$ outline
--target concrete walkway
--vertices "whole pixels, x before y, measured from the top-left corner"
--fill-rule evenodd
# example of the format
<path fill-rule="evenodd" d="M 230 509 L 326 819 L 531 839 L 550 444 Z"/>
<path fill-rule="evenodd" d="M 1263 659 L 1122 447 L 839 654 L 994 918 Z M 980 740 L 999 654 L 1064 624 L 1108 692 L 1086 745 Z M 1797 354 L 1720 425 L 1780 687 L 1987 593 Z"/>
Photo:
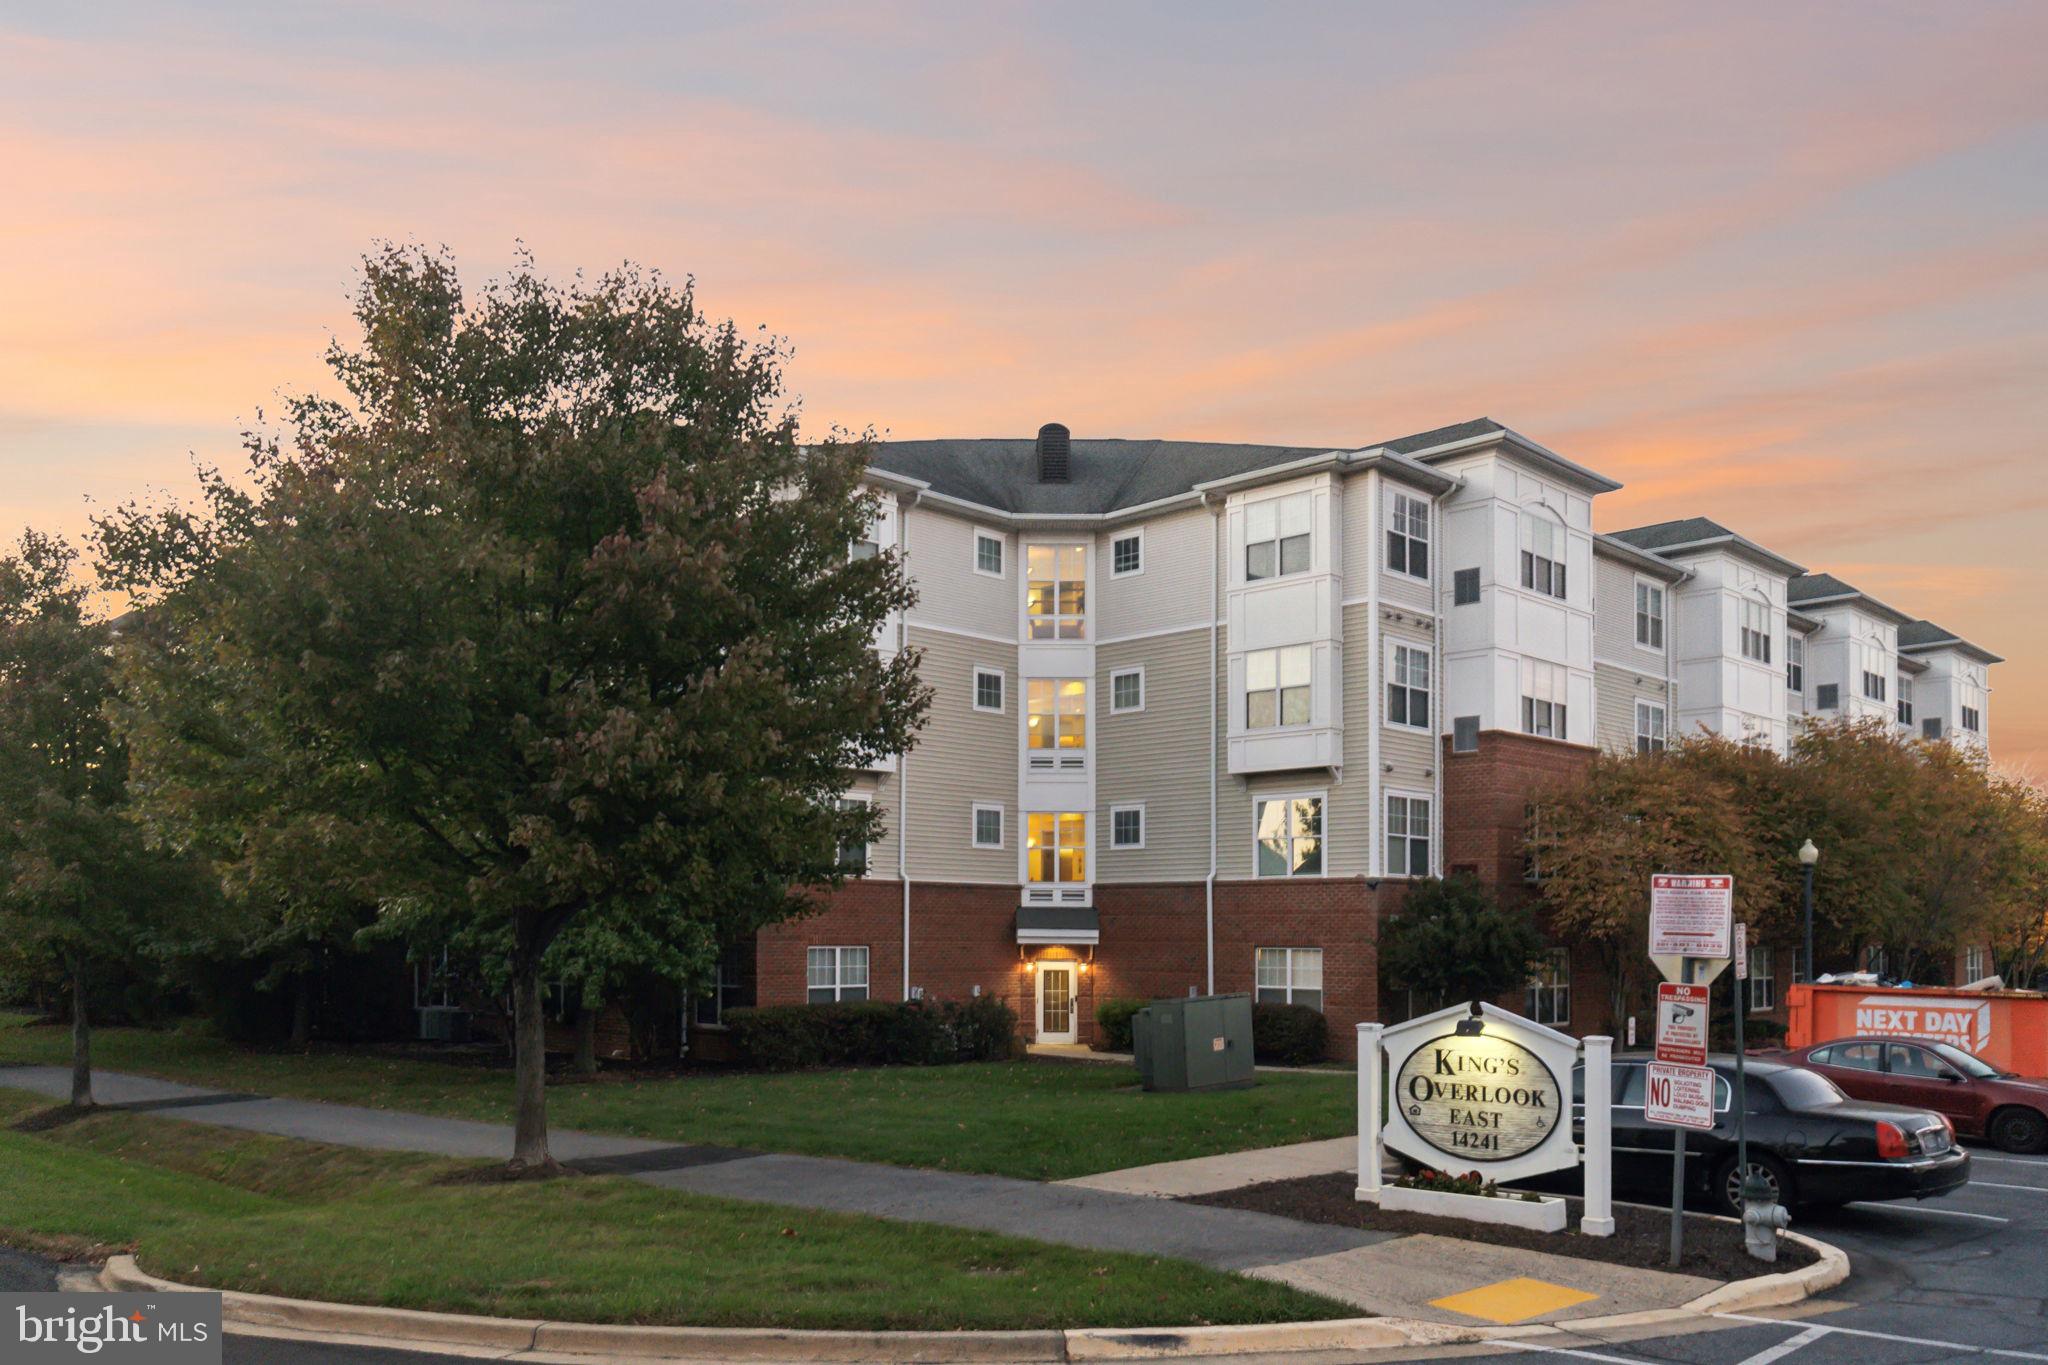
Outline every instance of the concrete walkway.
<path fill-rule="evenodd" d="M 584 1171 L 621 1175 L 665 1188 L 754 1202 L 975 1229 L 1093 1250 L 1169 1256 L 1296 1285 L 1378 1314 L 1449 1323 L 1563 1321 L 1677 1306 L 1715 1287 L 1712 1281 L 1457 1240 L 1315 1224 L 1255 1212 L 1175 1202 L 1180 1197 L 1280 1179 L 1353 1170 L 1354 1139 L 1340 1139 L 1142 1167 L 1050 1183 L 691 1144 L 674 1144 L 556 1129 L 550 1135 L 555 1157 Z M 479 1159 L 502 1158 L 511 1150 L 510 1126 L 329 1103 L 223 1092 L 133 1075 L 98 1070 L 94 1089 L 102 1104 L 178 1120 L 351 1147 Z M 61 1101 L 70 1094 L 68 1068 L 0 1065 L 0 1087 L 26 1090 Z"/>

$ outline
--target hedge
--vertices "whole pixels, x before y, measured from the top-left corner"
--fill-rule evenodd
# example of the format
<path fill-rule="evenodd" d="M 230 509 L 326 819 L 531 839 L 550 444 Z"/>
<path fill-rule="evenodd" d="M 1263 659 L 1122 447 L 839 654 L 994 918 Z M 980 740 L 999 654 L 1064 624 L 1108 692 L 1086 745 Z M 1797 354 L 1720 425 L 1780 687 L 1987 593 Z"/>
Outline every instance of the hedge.
<path fill-rule="evenodd" d="M 1252 1010 L 1254 1055 L 1257 1063 L 1271 1065 L 1306 1065 L 1323 1060 L 1327 1051 L 1327 1023 L 1322 1012 L 1304 1005 L 1255 1003 Z"/>
<path fill-rule="evenodd" d="M 776 1071 L 835 1066 L 894 1065 L 929 1065 L 1006 1059 L 1014 1054 L 1016 1020 L 1014 1011 L 991 995 L 963 1001 L 856 1002 L 741 1008 L 727 1014 L 737 1055 L 742 1064 Z"/>
<path fill-rule="evenodd" d="M 1133 1048 L 1133 1022 L 1135 1014 L 1146 1007 L 1147 1002 L 1138 998 L 1112 997 L 1100 1002 L 1096 1011 L 1096 1020 L 1099 1027 L 1099 1050 L 1114 1052 L 1131 1052 Z"/>

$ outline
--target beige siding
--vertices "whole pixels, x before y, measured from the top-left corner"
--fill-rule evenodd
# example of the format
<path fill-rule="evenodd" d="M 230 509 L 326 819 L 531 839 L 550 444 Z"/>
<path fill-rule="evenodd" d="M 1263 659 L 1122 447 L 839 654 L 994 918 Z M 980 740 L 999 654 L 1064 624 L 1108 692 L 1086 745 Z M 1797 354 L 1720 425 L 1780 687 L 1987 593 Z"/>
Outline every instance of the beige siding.
<path fill-rule="evenodd" d="M 1391 521 L 1396 493 L 1429 503 L 1432 499 L 1419 491 L 1392 480 L 1381 479 L 1379 496 L 1379 513 L 1368 550 L 1379 576 L 1379 591 L 1382 602 L 1414 611 L 1435 612 L 1435 602 L 1431 582 L 1389 570 L 1386 566 L 1386 530 Z M 1443 571 L 1438 561 L 1439 548 L 1434 516 L 1432 516 L 1432 537 L 1429 546 L 1429 565 L 1433 575 Z M 1361 577 L 1349 590 L 1355 595 L 1362 591 L 1365 580 Z"/>
<path fill-rule="evenodd" d="M 1328 875 L 1362 874 L 1366 868 L 1367 806 L 1371 800 L 1362 780 L 1347 785 L 1336 782 L 1327 769 L 1259 774 L 1246 779 L 1229 774 L 1222 744 L 1227 717 L 1222 690 L 1227 688 L 1227 632 L 1219 629 L 1218 804 L 1217 846 L 1218 876 L 1225 879 L 1242 879 L 1254 876 L 1255 801 L 1262 796 L 1319 792 L 1324 794 L 1325 870 Z M 1349 647 L 1344 650 L 1344 669 L 1349 667 Z"/>
<path fill-rule="evenodd" d="M 1599 555 L 1595 560 L 1595 659 L 1661 674 L 1666 670 L 1666 651 L 1643 648 L 1635 642 L 1635 584 L 1638 576 L 1627 564 Z M 1665 639 L 1667 651 L 1673 640 L 1673 601 L 1669 586 L 1665 586 Z"/>
<path fill-rule="evenodd" d="M 1442 719 L 1433 715 L 1431 728 L 1426 732 L 1383 724 L 1381 738 L 1381 763 L 1393 770 L 1381 774 L 1382 787 L 1433 794 L 1435 783 L 1434 770 L 1439 760 L 1437 734 Z M 1433 683 L 1443 665 L 1430 632 L 1405 623 L 1383 622 L 1376 678 L 1384 686 L 1386 642 L 1397 641 L 1430 649 Z M 1379 710 L 1384 720 L 1385 701 L 1381 698 Z M 1347 620 L 1347 636 L 1352 627 Z"/>
<path fill-rule="evenodd" d="M 910 572 L 919 595 L 909 614 L 914 622 L 1016 639 L 1022 602 L 1016 536 L 984 525 L 1005 539 L 1004 575 L 997 579 L 974 571 L 975 522 L 921 505 L 909 511 L 905 522 Z"/>
<path fill-rule="evenodd" d="M 1093 725 L 1098 758 L 1095 881 L 1110 882 L 1199 879 L 1207 875 L 1209 816 L 1208 748 L 1203 732 L 1210 714 L 1208 632 L 1203 628 L 1097 647 Z M 1145 848 L 1121 851 L 1110 846 L 1110 807 L 1128 804 L 1145 805 Z M 1144 668 L 1144 710 L 1110 715 L 1112 673 L 1131 667 Z"/>
<path fill-rule="evenodd" d="M 909 868 L 913 880 L 1015 882 L 1018 878 L 1018 768 L 1020 695 L 1015 647 L 914 626 L 909 641 L 925 652 L 921 675 L 935 692 L 925 729 L 907 759 Z M 1001 850 L 975 849 L 971 843 L 972 805 L 977 802 L 999 802 L 1005 809 L 1005 844 Z M 1000 715 L 973 710 L 972 671 L 976 664 L 1002 668 L 1005 675 L 1005 710 Z"/>
<path fill-rule="evenodd" d="M 1596 663 L 1595 676 L 1597 703 L 1597 740 L 1601 748 L 1618 753 L 1634 752 L 1636 736 L 1635 706 L 1639 700 L 1667 705 L 1667 735 L 1675 737 L 1676 719 L 1669 712 L 1666 683 L 1654 673 L 1635 673 L 1602 663 Z"/>
<path fill-rule="evenodd" d="M 1197 508 L 1156 517 L 1134 526 L 1121 527 L 1098 536 L 1094 545 L 1097 640 L 1113 641 L 1132 634 L 1175 629 L 1208 622 L 1216 601 L 1213 585 L 1218 569 L 1212 562 L 1217 518 L 1208 510 Z M 1141 572 L 1119 578 L 1112 573 L 1112 542 L 1141 528 L 1144 539 Z"/>

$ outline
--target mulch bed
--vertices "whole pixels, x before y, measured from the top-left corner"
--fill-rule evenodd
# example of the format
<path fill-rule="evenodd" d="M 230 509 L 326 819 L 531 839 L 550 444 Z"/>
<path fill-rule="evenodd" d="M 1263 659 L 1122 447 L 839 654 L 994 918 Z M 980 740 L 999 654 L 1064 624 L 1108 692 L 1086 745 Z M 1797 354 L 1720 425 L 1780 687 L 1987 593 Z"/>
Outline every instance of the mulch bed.
<path fill-rule="evenodd" d="M 1668 1269 L 1669 1212 L 1616 1205 L 1616 1233 L 1606 1238 L 1588 1237 L 1576 1231 L 1583 1200 L 1569 1197 L 1571 1220 L 1565 1233 L 1547 1233 L 1409 1212 L 1387 1212 L 1355 1198 L 1355 1178 L 1348 1174 L 1333 1174 L 1259 1184 L 1221 1193 L 1190 1197 L 1185 1202 L 1256 1211 L 1304 1221 L 1404 1234 L 1429 1234 L 1643 1268 Z M 1778 1261 L 1767 1265 L 1748 1256 L 1739 1224 L 1690 1213 L 1686 1216 L 1680 1273 L 1725 1281 L 1798 1269 L 1819 1259 L 1809 1248 L 1781 1239 Z"/>
<path fill-rule="evenodd" d="M 85 1119 L 100 1111 L 97 1106 L 76 1106 L 67 1103 L 29 1113 L 9 1126 L 14 1131 L 26 1134 L 33 1134 L 51 1131 Z"/>

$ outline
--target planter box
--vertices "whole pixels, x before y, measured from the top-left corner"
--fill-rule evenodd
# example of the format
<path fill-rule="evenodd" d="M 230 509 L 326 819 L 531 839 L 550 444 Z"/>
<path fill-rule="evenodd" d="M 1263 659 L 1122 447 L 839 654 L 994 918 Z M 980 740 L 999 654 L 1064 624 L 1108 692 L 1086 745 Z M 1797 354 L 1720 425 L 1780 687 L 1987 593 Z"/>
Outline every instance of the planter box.
<path fill-rule="evenodd" d="M 1540 1197 L 1534 1201 L 1513 1197 L 1492 1197 L 1434 1191 L 1387 1185 L 1380 1192 L 1379 1206 L 1385 1210 L 1415 1212 L 1547 1232 L 1562 1232 L 1568 1224 L 1567 1203 L 1562 1198 Z"/>

